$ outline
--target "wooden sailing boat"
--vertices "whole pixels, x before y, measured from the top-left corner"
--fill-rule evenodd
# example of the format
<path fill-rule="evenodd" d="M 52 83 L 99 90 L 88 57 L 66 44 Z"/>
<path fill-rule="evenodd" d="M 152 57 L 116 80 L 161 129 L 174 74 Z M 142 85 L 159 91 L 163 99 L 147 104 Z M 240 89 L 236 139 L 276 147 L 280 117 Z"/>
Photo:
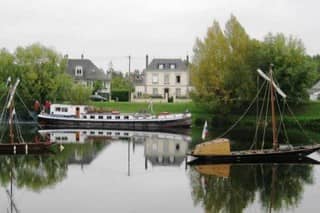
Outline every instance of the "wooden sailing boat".
<path fill-rule="evenodd" d="M 269 83 L 270 89 L 271 110 L 272 116 L 272 122 L 273 144 L 273 149 L 246 150 L 240 151 L 230 151 L 230 144 L 228 139 L 224 138 L 220 138 L 210 141 L 202 143 L 197 145 L 194 150 L 190 154 L 191 156 L 203 159 L 207 159 L 223 161 L 250 161 L 252 162 L 257 161 L 262 162 L 260 161 L 279 160 L 281 163 L 281 159 L 286 158 L 286 160 L 293 158 L 301 158 L 310 154 L 315 151 L 320 149 L 320 144 L 312 145 L 303 145 L 294 147 L 290 146 L 279 147 L 277 135 L 277 131 L 275 109 L 274 103 L 275 99 L 275 91 L 282 96 L 284 99 L 286 96 L 281 90 L 274 82 L 273 77 L 272 65 L 271 64 L 269 73 L 269 77 L 264 74 L 261 70 L 258 70 L 259 75 L 263 78 Z"/>
<path fill-rule="evenodd" d="M 50 151 L 50 147 L 54 144 L 49 141 L 45 142 L 36 142 L 28 143 L 23 140 L 22 136 L 18 137 L 19 142 L 15 142 L 14 131 L 13 125 L 18 125 L 14 120 L 15 113 L 14 98 L 15 93 L 18 85 L 20 81 L 18 78 L 14 85 L 10 85 L 10 78 L 8 78 L 7 84 L 9 87 L 8 97 L 6 101 L 4 112 L 8 110 L 9 116 L 9 122 L 8 120 L 9 128 L 9 137 L 10 141 L 6 143 L 3 143 L 3 141 L 0 141 L 0 154 L 36 154 Z M 2 118 L 4 113 L 2 113 L 1 120 Z"/>

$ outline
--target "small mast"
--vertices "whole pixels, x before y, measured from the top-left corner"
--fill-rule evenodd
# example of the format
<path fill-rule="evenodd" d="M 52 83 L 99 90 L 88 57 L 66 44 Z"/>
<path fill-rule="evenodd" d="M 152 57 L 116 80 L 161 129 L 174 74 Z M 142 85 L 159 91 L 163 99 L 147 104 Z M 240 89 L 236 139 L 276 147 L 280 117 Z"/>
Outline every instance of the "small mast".
<path fill-rule="evenodd" d="M 14 103 L 13 98 L 17 87 L 20 81 L 20 79 L 17 79 L 17 80 L 13 86 L 12 85 L 10 86 L 9 95 L 9 100 L 7 105 L 7 109 L 9 109 L 9 118 L 10 132 L 9 137 L 10 135 L 10 142 L 13 143 L 14 143 L 14 139 L 13 126 L 14 112 L 15 114 Z"/>
<path fill-rule="evenodd" d="M 272 119 L 272 123 L 273 141 L 273 150 L 277 151 L 278 149 L 278 141 L 277 134 L 276 117 L 275 113 L 274 98 L 275 100 L 274 91 L 273 73 L 272 66 L 273 68 L 273 64 L 270 64 L 269 72 L 270 82 L 270 87 L 271 105 Z"/>

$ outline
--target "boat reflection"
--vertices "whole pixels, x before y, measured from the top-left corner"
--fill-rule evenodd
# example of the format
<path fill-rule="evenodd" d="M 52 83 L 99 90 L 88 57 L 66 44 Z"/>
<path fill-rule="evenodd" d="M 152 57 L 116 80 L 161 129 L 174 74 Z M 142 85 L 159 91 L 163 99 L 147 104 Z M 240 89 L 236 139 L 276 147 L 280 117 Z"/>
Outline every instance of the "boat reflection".
<path fill-rule="evenodd" d="M 180 166 L 184 161 L 188 148 L 189 143 L 191 139 L 190 135 L 161 132 L 138 131 L 124 130 L 87 129 L 54 129 L 50 130 L 40 130 L 39 132 L 43 138 L 44 136 L 52 142 L 64 144 L 83 144 L 97 142 L 107 142 L 124 141 L 128 141 L 128 146 L 132 142 L 133 152 L 136 145 L 143 145 L 144 147 L 145 165 L 147 170 L 149 161 L 154 166 L 164 165 L 165 166 Z M 128 147 L 128 155 L 129 155 L 131 151 Z"/>
<path fill-rule="evenodd" d="M 191 182 L 192 194 L 196 205 L 200 205 L 204 207 L 206 212 L 240 212 L 244 211 L 251 206 L 261 205 L 260 209 L 264 209 L 267 212 L 278 211 L 292 209 L 298 206 L 303 196 L 304 188 L 308 185 L 313 184 L 313 169 L 314 165 L 308 163 L 300 164 L 281 164 L 277 163 L 263 164 L 244 164 L 222 163 L 214 164 L 195 164 L 189 169 L 189 174 Z M 256 203 L 256 205 L 251 204 Z"/>

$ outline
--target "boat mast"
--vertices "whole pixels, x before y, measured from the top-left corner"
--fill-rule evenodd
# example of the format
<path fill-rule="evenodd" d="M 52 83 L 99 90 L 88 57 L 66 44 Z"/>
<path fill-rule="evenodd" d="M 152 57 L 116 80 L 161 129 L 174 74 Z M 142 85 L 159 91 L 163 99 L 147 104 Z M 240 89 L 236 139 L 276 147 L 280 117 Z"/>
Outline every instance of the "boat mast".
<path fill-rule="evenodd" d="M 9 121 L 10 131 L 9 136 L 10 134 L 10 141 L 12 145 L 14 142 L 13 124 L 14 110 L 14 103 L 13 98 L 17 87 L 20 81 L 18 78 L 14 85 L 10 87 L 9 94 L 9 98 L 7 106 L 7 109 L 9 109 Z"/>
<path fill-rule="evenodd" d="M 13 115 L 14 117 L 13 112 L 13 103 L 10 107 L 9 112 L 10 113 L 9 116 L 9 127 L 10 125 L 9 132 L 10 130 L 9 134 L 10 138 L 10 143 L 12 144 L 14 143 L 14 139 L 13 124 Z"/>
<path fill-rule="evenodd" d="M 270 64 L 270 68 L 269 72 L 270 78 L 270 86 L 271 104 L 272 119 L 272 123 L 273 141 L 273 150 L 278 150 L 278 143 L 277 132 L 276 119 L 275 110 L 274 101 L 275 97 L 274 96 L 273 73 L 273 69 L 272 71 L 273 64 Z"/>

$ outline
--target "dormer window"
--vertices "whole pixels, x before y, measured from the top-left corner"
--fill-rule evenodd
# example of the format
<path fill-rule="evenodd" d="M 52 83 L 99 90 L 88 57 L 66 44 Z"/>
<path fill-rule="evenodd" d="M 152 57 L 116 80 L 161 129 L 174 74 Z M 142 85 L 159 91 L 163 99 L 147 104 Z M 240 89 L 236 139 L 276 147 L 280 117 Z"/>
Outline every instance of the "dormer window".
<path fill-rule="evenodd" d="M 75 76 L 83 76 L 83 70 L 82 66 L 76 66 L 75 71 Z"/>
<path fill-rule="evenodd" d="M 165 68 L 165 64 L 158 64 L 158 69 L 163 70 Z"/>
<path fill-rule="evenodd" d="M 170 69 L 176 69 L 176 64 L 170 64 Z"/>

